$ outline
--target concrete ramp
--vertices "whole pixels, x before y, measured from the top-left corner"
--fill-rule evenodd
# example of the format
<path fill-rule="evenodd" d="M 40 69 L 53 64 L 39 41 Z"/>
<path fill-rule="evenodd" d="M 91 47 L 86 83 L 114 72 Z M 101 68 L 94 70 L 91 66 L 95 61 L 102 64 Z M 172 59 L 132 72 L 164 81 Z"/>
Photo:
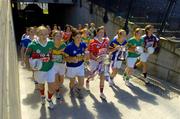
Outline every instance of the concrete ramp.
<path fill-rule="evenodd" d="M 11 4 L 10 0 L 0 0 L 0 27 L 1 25 L 0 32 L 0 119 L 21 119 L 20 108 L 20 102 L 19 97 L 20 99 L 19 92 L 19 81 L 18 74 L 19 74 L 18 70 L 17 59 L 17 55 L 15 41 L 13 26 L 11 8 Z"/>

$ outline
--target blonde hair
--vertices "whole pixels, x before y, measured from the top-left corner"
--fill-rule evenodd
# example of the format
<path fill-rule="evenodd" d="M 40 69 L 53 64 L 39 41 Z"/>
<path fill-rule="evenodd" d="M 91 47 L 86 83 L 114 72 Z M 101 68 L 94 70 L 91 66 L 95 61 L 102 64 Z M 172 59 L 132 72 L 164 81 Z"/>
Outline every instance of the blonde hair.
<path fill-rule="evenodd" d="M 80 31 L 82 34 L 88 31 L 88 30 L 89 29 L 85 28 Z"/>
<path fill-rule="evenodd" d="M 94 23 L 90 23 L 90 26 L 95 26 L 95 24 Z"/>
<path fill-rule="evenodd" d="M 52 33 L 52 37 L 54 37 L 59 33 L 61 32 L 58 30 L 54 30 Z"/>
<path fill-rule="evenodd" d="M 134 36 L 139 32 L 143 30 L 140 28 L 136 28 L 134 31 Z"/>
<path fill-rule="evenodd" d="M 37 35 L 39 35 L 39 33 L 43 30 L 49 30 L 44 26 L 39 26 L 37 29 Z"/>
<path fill-rule="evenodd" d="M 126 31 L 123 29 L 119 29 L 117 33 L 117 34 L 121 36 L 124 32 L 126 35 Z"/>

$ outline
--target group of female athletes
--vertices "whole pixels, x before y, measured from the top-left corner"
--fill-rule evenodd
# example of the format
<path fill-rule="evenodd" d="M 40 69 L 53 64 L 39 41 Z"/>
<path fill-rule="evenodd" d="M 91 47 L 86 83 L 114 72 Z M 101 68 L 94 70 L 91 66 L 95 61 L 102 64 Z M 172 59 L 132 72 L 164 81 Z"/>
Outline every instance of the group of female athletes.
<path fill-rule="evenodd" d="M 157 46 L 158 39 L 153 33 L 155 28 L 151 25 L 147 25 L 145 28 L 145 34 L 143 35 L 143 30 L 140 28 L 136 28 L 132 37 L 128 39 L 127 36 L 126 31 L 120 28 L 112 40 L 109 39 L 106 33 L 105 27 L 103 26 L 96 28 L 94 23 L 90 23 L 90 27 L 87 23 L 83 26 L 79 24 L 77 29 L 67 24 L 64 31 L 60 30 L 62 29 L 56 25 L 54 25 L 53 30 L 48 26 L 43 25 L 36 28 L 34 27 L 28 27 L 25 34 L 22 36 L 21 43 L 21 52 L 22 64 L 33 71 L 33 75 L 35 83 L 38 87 L 40 93 L 42 104 L 44 105 L 46 101 L 46 97 L 49 104 L 49 108 L 53 110 L 54 104 L 51 98 L 54 94 L 59 101 L 64 101 L 63 96 L 61 93 L 62 86 L 64 81 L 64 77 L 68 78 L 70 83 L 69 84 L 70 94 L 73 98 L 75 96 L 81 99 L 84 97 L 82 91 L 85 84 L 85 86 L 87 91 L 89 91 L 90 83 L 95 76 L 99 75 L 100 82 L 99 86 L 100 96 L 103 99 L 107 99 L 103 92 L 105 79 L 109 82 L 109 86 L 114 86 L 114 80 L 116 75 L 120 69 L 123 62 L 127 65 L 122 76 L 124 81 L 127 86 L 131 86 L 131 83 L 129 81 L 134 69 L 138 67 L 143 66 L 143 71 L 144 79 L 145 83 L 149 83 L 147 76 L 147 60 L 150 54 L 152 54 Z M 45 83 L 48 83 L 48 87 L 47 98 L 45 95 Z M 85 69 L 89 70 L 88 71 L 88 76 L 85 77 Z"/>

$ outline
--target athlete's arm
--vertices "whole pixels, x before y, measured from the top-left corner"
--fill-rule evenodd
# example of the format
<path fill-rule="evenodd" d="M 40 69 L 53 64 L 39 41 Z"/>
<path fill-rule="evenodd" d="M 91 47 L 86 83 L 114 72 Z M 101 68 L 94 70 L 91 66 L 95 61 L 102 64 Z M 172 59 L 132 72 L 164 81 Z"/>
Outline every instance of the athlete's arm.
<path fill-rule="evenodd" d="M 67 56 L 66 54 L 65 59 L 65 61 L 71 63 L 77 63 L 78 62 L 78 58 L 75 56 Z"/>
<path fill-rule="evenodd" d="M 127 44 L 128 50 L 128 52 L 133 52 L 131 53 L 135 52 L 135 50 L 136 46 L 132 45 L 129 41 Z"/>
<path fill-rule="evenodd" d="M 108 50 L 109 48 L 109 52 L 113 52 L 112 53 L 118 50 L 121 46 L 116 45 L 118 46 L 115 47 L 109 46 Z"/>

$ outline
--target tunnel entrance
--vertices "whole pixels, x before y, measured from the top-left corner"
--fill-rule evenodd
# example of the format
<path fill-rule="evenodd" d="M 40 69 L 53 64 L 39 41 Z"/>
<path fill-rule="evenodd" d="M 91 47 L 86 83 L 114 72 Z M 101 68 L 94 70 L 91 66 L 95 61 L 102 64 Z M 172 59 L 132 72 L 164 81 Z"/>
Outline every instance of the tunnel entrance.
<path fill-rule="evenodd" d="M 15 33 L 16 41 L 17 45 L 19 45 L 22 34 L 25 33 L 25 29 L 26 27 L 43 25 L 48 25 L 53 26 L 53 24 L 57 24 L 59 26 L 63 29 L 64 29 L 64 26 L 69 23 L 67 23 L 68 15 L 66 15 L 69 10 L 75 5 L 71 4 L 66 4 L 48 3 L 31 3 L 27 4 L 27 2 L 23 3 L 24 2 L 12 2 L 12 10 L 13 18 Z M 43 6 L 47 7 L 45 9 L 46 11 L 44 12 Z"/>

